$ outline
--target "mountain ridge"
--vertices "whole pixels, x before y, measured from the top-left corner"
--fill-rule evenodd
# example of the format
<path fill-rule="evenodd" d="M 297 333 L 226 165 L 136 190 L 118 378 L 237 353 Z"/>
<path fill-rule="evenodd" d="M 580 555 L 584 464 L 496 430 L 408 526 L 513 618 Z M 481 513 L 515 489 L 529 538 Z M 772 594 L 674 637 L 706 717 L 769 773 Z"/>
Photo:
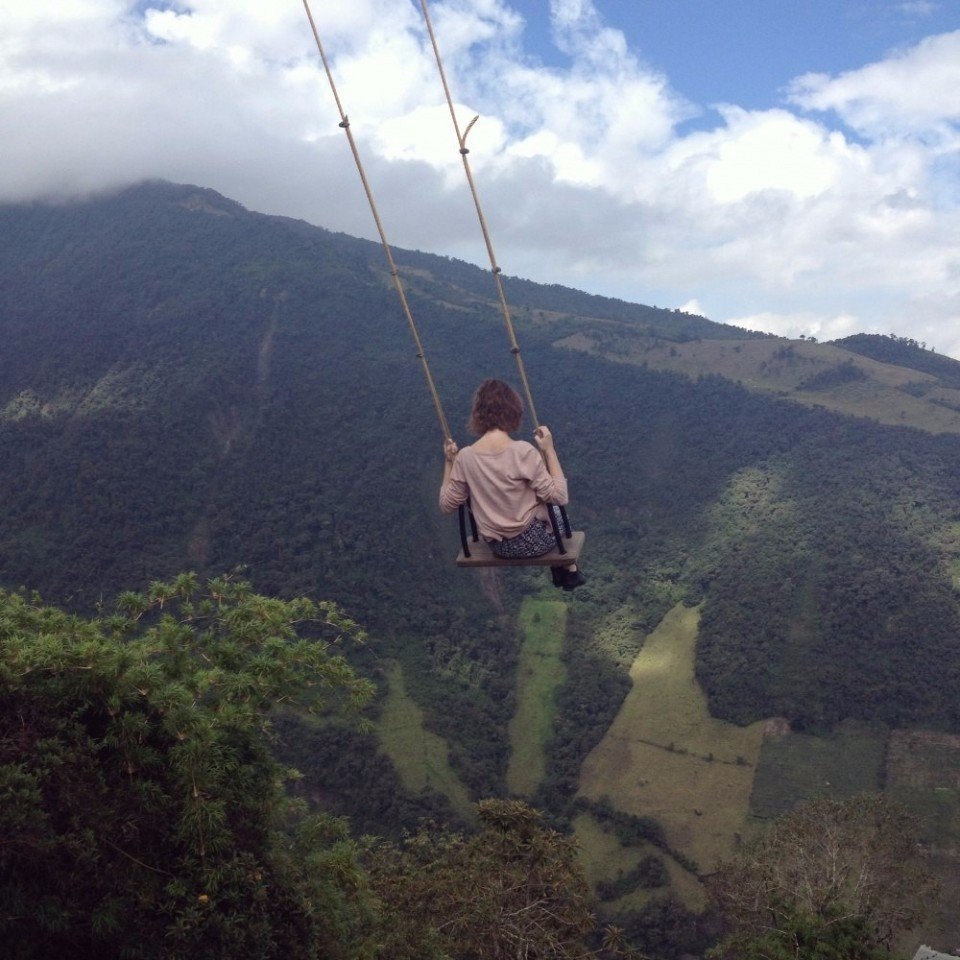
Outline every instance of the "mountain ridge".
<path fill-rule="evenodd" d="M 502 782 L 506 761 L 496 728 L 509 706 L 512 619 L 520 598 L 540 584 L 531 574 L 475 579 L 451 568 L 457 533 L 436 511 L 440 435 L 379 246 L 293 220 L 257 215 L 205 188 L 152 183 L 82 205 L 0 207 L 0 434 L 6 453 L 0 476 L 5 513 L 0 535 L 0 580 L 89 608 L 111 592 L 192 566 L 211 573 L 245 565 L 261 591 L 330 594 L 371 627 L 381 647 L 429 650 L 411 683 L 440 698 L 427 722 L 447 730 L 446 710 L 473 700 L 484 717 L 453 751 L 474 789 Z M 957 728 L 960 720 L 948 694 L 957 617 L 952 577 L 960 562 L 954 526 L 960 518 L 956 434 L 936 424 L 955 413 L 930 401 L 951 388 L 934 374 L 855 355 L 839 346 L 787 341 L 715 325 L 705 319 L 505 278 L 541 414 L 555 432 L 574 493 L 573 517 L 589 531 L 591 582 L 578 601 L 593 654 L 625 667 L 649 631 L 679 599 L 704 604 L 696 669 L 716 714 L 741 723 L 783 714 L 802 727 L 828 726 L 847 716 Z M 432 255 L 397 251 L 434 373 L 456 435 L 480 375 L 514 376 L 488 272 Z M 894 396 L 911 402 L 922 431 L 909 418 L 849 417 L 829 408 L 882 378 Z M 896 660 L 901 638 L 918 629 L 924 654 L 898 678 L 871 654 L 871 643 Z M 778 368 L 780 381 L 759 390 L 742 373 L 745 360 Z M 901 388 L 931 383 L 921 398 Z M 756 661 L 760 668 L 744 673 L 734 665 Z M 454 694 L 438 680 L 457 677 Z"/>
<path fill-rule="evenodd" d="M 590 581 L 571 597 L 557 595 L 541 572 L 458 571 L 456 523 L 436 510 L 442 438 L 382 252 L 377 245 L 293 220 L 254 213 L 208 189 L 156 183 L 69 206 L 5 205 L 0 212 L 0 584 L 34 590 L 74 611 L 95 611 L 118 593 L 192 568 L 205 577 L 237 569 L 263 594 L 331 598 L 369 631 L 367 645 L 349 656 L 381 688 L 371 719 L 409 725 L 386 752 L 377 734 L 285 719 L 277 728 L 287 762 L 305 771 L 304 793 L 371 831 L 398 835 L 421 815 L 456 821 L 464 799 L 507 795 L 512 753 L 522 732 L 511 726 L 526 676 L 524 610 L 564 605 L 565 631 L 551 641 L 561 667 L 550 681 L 552 711 L 536 749 L 544 773 L 531 800 L 556 819 L 608 845 L 600 815 L 658 837 L 677 890 L 699 889 L 688 846 L 646 822 L 639 792 L 635 811 L 577 807 L 584 761 L 604 740 L 632 687 L 629 670 L 670 612 L 689 627 L 683 638 L 711 718 L 744 727 L 776 716 L 789 744 L 870 742 L 860 782 L 883 790 L 880 760 L 891 730 L 959 731 L 960 441 L 948 422 L 955 361 L 887 342 L 815 344 L 724 328 L 705 319 L 505 277 L 539 412 L 553 430 L 572 491 L 571 518 L 589 534 L 583 561 Z M 516 376 L 488 271 L 416 251 L 395 252 L 454 435 L 459 439 L 478 379 Z M 676 739 L 653 737 L 658 763 L 732 764 L 741 781 L 763 779 L 769 809 L 795 803 L 767 767 L 773 739 L 763 739 L 757 769 L 678 732 Z M 691 929 L 676 901 L 652 899 L 651 912 Z M 418 771 L 403 770 L 402 751 L 430 741 Z M 825 789 L 813 762 L 798 781 Z M 702 824 L 697 810 L 683 809 L 683 824 Z M 617 793 L 591 781 L 591 797 Z M 891 403 L 885 423 L 877 396 Z"/>

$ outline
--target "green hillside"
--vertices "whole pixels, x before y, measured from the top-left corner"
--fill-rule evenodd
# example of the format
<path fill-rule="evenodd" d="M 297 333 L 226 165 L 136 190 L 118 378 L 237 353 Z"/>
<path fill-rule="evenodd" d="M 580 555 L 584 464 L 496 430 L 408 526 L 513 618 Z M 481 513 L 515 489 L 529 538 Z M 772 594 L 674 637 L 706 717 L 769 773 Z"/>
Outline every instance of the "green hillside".
<path fill-rule="evenodd" d="M 872 334 L 857 334 L 836 341 L 836 344 L 854 353 L 888 364 L 896 365 L 924 373 L 940 382 L 939 386 L 960 387 L 960 363 L 949 357 L 936 354 L 933 349 L 927 349 L 926 345 L 905 337 L 899 337 L 894 334 L 887 336 Z"/>
<path fill-rule="evenodd" d="M 293 221 L 252 214 L 209 190 L 153 184 L 83 205 L 6 207 L 0 213 L 0 320 L 5 348 L 0 359 L 2 428 L 0 578 L 87 609 L 112 590 L 189 566 L 214 572 L 243 564 L 258 589 L 331 593 L 368 624 L 379 644 L 426 648 L 425 678 L 449 677 L 443 692 L 483 687 L 482 710 L 493 710 L 515 660 L 509 615 L 534 574 L 484 580 L 451 567 L 456 532 L 434 509 L 439 433 L 379 247 Z M 563 349 L 576 328 L 586 337 L 599 321 L 618 327 L 654 324 L 678 351 L 737 350 L 730 340 L 690 340 L 687 316 L 613 301 L 544 287 L 542 311 L 534 305 L 536 286 L 525 282 L 517 322 L 542 417 L 556 432 L 575 496 L 574 517 L 590 531 L 591 582 L 581 604 L 597 619 L 625 613 L 650 630 L 679 596 L 706 603 L 697 669 L 717 714 L 744 723 L 776 712 L 808 725 L 853 716 L 956 727 L 951 643 L 957 628 L 953 583 L 960 488 L 957 439 L 790 404 L 738 385 L 729 369 L 688 376 Z M 512 374 L 495 305 L 482 295 L 484 271 L 439 258 L 398 253 L 401 266 L 411 261 L 409 293 L 452 424 L 464 422 L 472 386 L 482 374 Z M 643 634 L 612 631 L 602 642 L 625 665 Z M 806 354 L 836 347 L 793 345 L 808 393 L 819 368 Z M 506 750 L 491 746 L 485 777 L 492 783 L 505 772 Z M 743 336 L 738 356 L 782 347 L 774 339 Z"/>
<path fill-rule="evenodd" d="M 582 765 L 622 716 L 645 715 L 629 692 L 669 630 L 644 643 L 671 611 L 700 609 L 699 626 L 678 631 L 695 666 L 683 689 L 696 690 L 698 722 L 713 732 L 782 717 L 800 737 L 826 734 L 843 722 L 959 733 L 960 413 L 954 408 L 954 362 L 919 352 L 873 355 L 859 343 L 793 343 L 654 308 L 505 277 L 539 413 L 554 432 L 573 493 L 571 516 L 587 533 L 587 586 L 570 596 L 553 591 L 542 571 L 470 572 L 455 569 L 456 523 L 437 512 L 441 436 L 380 247 L 296 221 L 255 214 L 207 189 L 153 183 L 81 204 L 0 206 L 0 585 L 38 590 L 45 600 L 88 614 L 120 591 L 191 569 L 208 576 L 239 568 L 259 593 L 330 598 L 368 630 L 367 644 L 350 659 L 379 689 L 363 731 L 282 717 L 278 751 L 304 771 L 303 793 L 364 830 L 398 835 L 420 816 L 466 819 L 469 799 L 523 792 L 559 822 L 592 836 L 602 830 L 577 804 Z M 514 376 L 490 274 L 466 263 L 395 250 L 447 414 L 461 444 L 472 390 L 483 376 Z M 619 796 L 615 763 L 605 775 L 589 774 L 590 798 Z M 530 612 L 551 613 L 542 664 Z M 666 926 L 679 931 L 688 920 L 652 899 Z M 714 843 L 691 839 L 686 850 L 726 849 L 730 830 Z M 703 938 L 690 930 L 671 941 L 678 952 Z M 690 872 L 667 858 L 678 885 L 695 883 Z M 737 816 L 741 820 L 748 783 L 738 783 Z"/>
<path fill-rule="evenodd" d="M 960 433 L 960 362 L 896 342 L 896 338 L 862 336 L 848 338 L 832 344 L 818 344 L 813 341 L 788 341 L 781 338 L 748 339 L 704 335 L 680 340 L 614 324 L 594 322 L 560 341 L 560 346 L 597 355 L 613 361 L 682 374 L 687 377 L 722 376 L 751 391 L 892 426 L 908 426 L 934 433 Z"/>

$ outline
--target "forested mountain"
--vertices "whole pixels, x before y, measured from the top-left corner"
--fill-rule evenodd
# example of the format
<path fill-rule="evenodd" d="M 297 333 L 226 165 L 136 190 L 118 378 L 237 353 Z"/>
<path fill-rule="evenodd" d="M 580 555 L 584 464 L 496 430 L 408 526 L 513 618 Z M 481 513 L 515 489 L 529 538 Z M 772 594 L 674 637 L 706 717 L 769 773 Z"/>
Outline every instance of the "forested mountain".
<path fill-rule="evenodd" d="M 189 569 L 211 576 L 240 567 L 259 592 L 334 599 L 370 633 L 357 665 L 383 686 L 389 662 L 401 662 L 408 694 L 449 747 L 452 768 L 474 798 L 507 793 L 508 725 L 515 706 L 518 604 L 547 586 L 541 572 L 475 573 L 455 569 L 456 523 L 436 512 L 442 438 L 380 246 L 295 221 L 253 213 L 205 188 L 153 183 L 80 204 L 0 206 L 0 585 L 38 590 L 45 599 L 88 613 L 116 592 Z M 952 392 L 960 383 L 960 363 L 916 349 L 891 351 L 855 337 L 834 345 L 792 343 L 678 313 L 505 278 L 540 417 L 553 429 L 572 490 L 572 519 L 587 532 L 587 585 L 568 601 L 567 670 L 537 803 L 559 817 L 570 816 L 581 761 L 605 732 L 629 688 L 626 670 L 646 636 L 675 604 L 702 605 L 695 669 L 714 715 L 740 724 L 783 716 L 798 730 L 821 733 L 848 719 L 959 732 L 960 427 Z M 423 252 L 394 251 L 448 416 L 461 443 L 472 389 L 485 376 L 514 377 L 490 273 Z M 409 795 L 370 734 L 319 726 L 289 738 L 290 760 L 324 766 L 329 778 L 313 788 L 367 831 L 393 832 L 427 810 L 455 816 L 443 797 Z M 902 416 L 879 399 L 904 401 Z"/>

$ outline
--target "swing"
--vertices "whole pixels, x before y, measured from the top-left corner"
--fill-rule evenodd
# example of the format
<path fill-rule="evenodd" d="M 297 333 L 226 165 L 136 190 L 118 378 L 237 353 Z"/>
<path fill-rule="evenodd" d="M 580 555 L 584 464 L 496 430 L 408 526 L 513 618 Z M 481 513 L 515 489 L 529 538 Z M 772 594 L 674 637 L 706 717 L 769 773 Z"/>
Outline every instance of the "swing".
<path fill-rule="evenodd" d="M 459 525 L 461 550 L 455 562 L 460 567 L 527 566 L 568 566 L 577 562 L 586 535 L 581 531 L 572 531 L 564 506 L 558 506 L 562 524 L 558 523 L 553 510 L 549 510 L 556 547 L 542 556 L 505 559 L 494 556 L 489 544 L 479 537 L 477 527 L 468 502 L 459 507 Z M 411 333 L 445 440 L 452 437 L 416 325 L 352 133 L 349 120 L 344 110 L 307 0 L 302 1 L 341 120 L 339 125 L 345 132 L 380 238 L 409 329 Z M 493 248 L 469 164 L 466 137 L 479 118 L 475 116 L 461 135 L 440 54 L 425 0 L 419 0 L 430 38 L 457 139 L 465 173 L 471 192 L 485 242 L 510 344 L 510 351 L 515 359 L 532 421 L 540 426 L 501 279 L 501 269 L 497 264 Z M 468 523 L 472 536 L 466 536 Z"/>
<path fill-rule="evenodd" d="M 552 511 L 550 512 L 556 547 L 545 554 L 534 557 L 512 558 L 501 558 L 494 555 L 490 544 L 479 537 L 476 523 L 468 503 L 458 507 L 458 516 L 461 550 L 456 559 L 456 565 L 460 567 L 525 566 L 568 566 L 577 562 L 585 540 L 585 533 L 581 531 L 572 531 L 564 507 L 559 507 L 563 523 L 562 529 Z M 471 536 L 467 537 L 467 525 L 469 521 Z"/>

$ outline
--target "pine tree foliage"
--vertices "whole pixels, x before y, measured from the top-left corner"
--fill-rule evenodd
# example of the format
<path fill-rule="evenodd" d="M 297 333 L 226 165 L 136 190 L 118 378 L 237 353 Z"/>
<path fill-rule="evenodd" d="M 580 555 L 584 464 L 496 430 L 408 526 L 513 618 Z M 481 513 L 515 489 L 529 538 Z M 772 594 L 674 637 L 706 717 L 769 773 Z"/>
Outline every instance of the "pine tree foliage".
<path fill-rule="evenodd" d="M 401 845 L 381 844 L 371 849 L 369 859 L 372 886 L 395 913 L 383 956 L 399 960 L 428 960 L 433 957 L 460 960 L 528 960 L 584 960 L 601 956 L 590 946 L 597 929 L 593 900 L 577 862 L 575 842 L 542 824 L 538 812 L 519 800 L 484 800 L 477 806 L 482 829 L 471 837 L 422 829 Z M 606 955 L 631 956 L 615 929 L 606 930 L 602 946 Z"/>
<path fill-rule="evenodd" d="M 364 924 L 364 882 L 343 822 L 304 815 L 285 799 L 285 770 L 270 756 L 267 737 L 270 710 L 305 697 L 314 710 L 330 700 L 357 707 L 370 696 L 370 684 L 353 673 L 335 645 L 363 635 L 333 604 L 259 597 L 243 582 L 221 577 L 201 586 L 197 577 L 187 574 L 120 597 L 116 610 L 88 620 L 40 604 L 37 599 L 0 591 L 0 936 L 14 958 L 80 957 L 347 957 Z"/>

